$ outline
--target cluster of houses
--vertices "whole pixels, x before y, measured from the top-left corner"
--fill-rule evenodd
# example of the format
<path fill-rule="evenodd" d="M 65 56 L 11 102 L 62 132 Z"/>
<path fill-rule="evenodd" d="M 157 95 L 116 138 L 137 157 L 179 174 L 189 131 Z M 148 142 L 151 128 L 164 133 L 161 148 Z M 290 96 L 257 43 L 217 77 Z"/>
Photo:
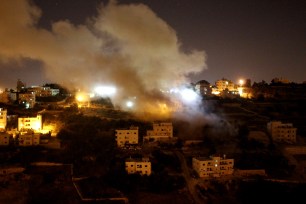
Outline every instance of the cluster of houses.
<path fill-rule="evenodd" d="M 6 131 L 7 119 L 7 110 L 2 108 L 0 108 L 0 146 L 7 146 L 14 143 L 15 145 L 22 146 L 33 146 L 38 145 L 42 142 L 41 138 L 44 133 L 45 135 L 45 133 L 42 128 L 42 116 L 40 115 L 35 116 L 37 117 L 19 117 L 18 120 L 18 127 L 16 131 Z"/>
<path fill-rule="evenodd" d="M 59 94 L 60 94 L 60 90 L 56 88 L 52 88 L 49 86 L 34 86 L 26 87 L 25 83 L 18 79 L 17 84 L 17 90 L 7 89 L 0 91 L 0 102 L 7 103 L 12 103 L 16 102 L 23 105 L 27 108 L 32 108 L 35 106 L 37 97 L 46 97 L 55 96 Z"/>
<path fill-rule="evenodd" d="M 172 141 L 174 137 L 173 136 L 173 128 L 172 123 L 153 123 L 153 130 L 148 130 L 147 135 L 143 137 L 143 143 L 147 142 L 168 141 Z M 128 129 L 119 129 L 115 130 L 115 136 L 118 148 L 123 148 L 127 146 L 135 146 L 139 144 L 139 127 L 132 126 Z M 130 158 L 126 159 L 125 164 L 127 173 L 130 174 L 138 173 L 142 175 L 151 175 L 151 163 L 149 158 L 145 157 L 141 159 L 135 158 Z"/>
<path fill-rule="evenodd" d="M 232 175 L 234 171 L 234 159 L 226 158 L 226 154 L 222 156 L 214 155 L 209 157 L 196 157 L 192 158 L 192 167 L 199 177 L 203 178 L 212 177 L 219 177 L 225 175 Z M 279 121 L 272 121 L 267 124 L 267 130 L 271 137 L 274 142 L 296 143 L 296 134 L 297 128 L 293 127 L 293 125 L 289 123 L 283 123 Z M 143 143 L 151 142 L 168 141 L 172 141 L 176 139 L 173 135 L 173 128 L 172 123 L 153 123 L 153 130 L 147 130 L 146 134 L 143 138 Z M 119 148 L 124 148 L 128 146 L 134 146 L 139 145 L 139 127 L 132 126 L 128 129 L 117 129 L 115 132 L 116 143 Z M 146 157 L 141 159 L 137 158 L 129 158 L 125 160 L 125 169 L 128 174 L 133 174 L 138 173 L 142 175 L 149 175 L 152 173 L 151 168 L 151 164 L 150 159 Z"/>
<path fill-rule="evenodd" d="M 192 159 L 192 167 L 197 173 L 200 177 L 214 177 L 224 175 L 229 175 L 233 173 L 234 161 L 233 159 L 227 159 L 224 157 L 219 157 L 215 156 L 210 158 L 196 157 Z M 169 141 L 177 140 L 173 135 L 173 127 L 172 123 L 153 123 L 153 130 L 147 130 L 146 134 L 143 138 L 144 143 L 148 142 Z M 117 129 L 115 132 L 116 141 L 119 148 L 122 148 L 131 145 L 139 145 L 139 131 L 138 127 L 132 126 L 128 129 Z M 125 161 L 125 169 L 128 174 L 133 174 L 137 173 L 141 175 L 149 175 L 152 173 L 150 160 L 146 157 L 140 159 L 138 158 L 127 158 Z"/>

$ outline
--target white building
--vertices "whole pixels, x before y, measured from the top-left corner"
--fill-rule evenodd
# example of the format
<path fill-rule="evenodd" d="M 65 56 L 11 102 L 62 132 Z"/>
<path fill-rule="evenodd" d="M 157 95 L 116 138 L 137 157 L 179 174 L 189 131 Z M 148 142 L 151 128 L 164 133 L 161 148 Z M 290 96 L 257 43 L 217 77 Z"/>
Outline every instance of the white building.
<path fill-rule="evenodd" d="M 137 173 L 141 175 L 148 175 L 148 176 L 152 173 L 151 170 L 151 161 L 150 163 L 149 158 L 145 158 L 139 159 L 127 158 L 125 162 L 125 169 L 128 174 L 137 174 Z"/>
<path fill-rule="evenodd" d="M 165 140 L 169 140 L 173 138 L 173 128 L 172 123 L 153 123 L 153 130 L 148 130 L 146 136 L 144 136 L 144 141 L 151 141 L 149 140 L 156 141 Z"/>
<path fill-rule="evenodd" d="M 268 123 L 267 124 L 267 129 L 273 140 L 274 141 L 279 142 L 296 143 L 296 136 L 297 128 L 294 128 L 292 123 L 283 123 L 279 121 L 272 121 Z"/>
<path fill-rule="evenodd" d="M 6 130 L 7 120 L 7 110 L 2 108 L 0 108 L 0 131 L 2 131 L 2 132 Z"/>
<path fill-rule="evenodd" d="M 18 131 L 31 129 L 35 131 L 41 131 L 42 129 L 42 115 L 38 115 L 35 117 L 19 117 L 18 120 Z"/>
<path fill-rule="evenodd" d="M 138 127 L 131 126 L 130 129 L 119 129 L 115 130 L 115 135 L 118 147 L 124 147 L 126 145 L 134 145 L 138 144 L 139 132 Z"/>
<path fill-rule="evenodd" d="M 224 155 L 224 157 L 217 156 L 213 156 L 209 158 L 200 157 L 192 159 L 192 166 L 199 176 L 200 177 L 219 177 L 225 175 L 229 175 L 233 174 L 234 170 L 234 159 L 226 159 Z"/>

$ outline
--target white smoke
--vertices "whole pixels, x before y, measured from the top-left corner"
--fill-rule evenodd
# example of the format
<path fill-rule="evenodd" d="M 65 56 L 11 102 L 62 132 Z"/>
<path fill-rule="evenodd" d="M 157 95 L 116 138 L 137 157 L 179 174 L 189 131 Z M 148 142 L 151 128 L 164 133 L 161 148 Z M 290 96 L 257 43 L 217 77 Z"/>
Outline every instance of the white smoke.
<path fill-rule="evenodd" d="M 38 27 L 37 23 L 44 12 L 27 0 L 2 0 L 0 8 L 0 61 L 4 63 L 14 60 L 21 60 L 27 58 L 37 61 L 41 63 L 48 78 L 53 81 L 73 88 L 78 87 L 90 91 L 98 84 L 115 86 L 118 91 L 117 96 L 112 99 L 115 104 L 121 104 L 124 99 L 137 96 L 137 110 L 154 110 L 155 105 L 169 102 L 167 96 L 161 94 L 160 90 L 169 89 L 183 83 L 188 83 L 187 75 L 191 73 L 198 73 L 206 68 L 204 51 L 193 51 L 185 54 L 181 49 L 181 44 L 178 40 L 176 33 L 167 23 L 160 18 L 147 6 L 143 4 L 117 4 L 114 0 L 106 5 L 101 5 L 97 16 L 92 16 L 86 25 L 74 25 L 67 20 L 53 22 L 51 30 Z"/>

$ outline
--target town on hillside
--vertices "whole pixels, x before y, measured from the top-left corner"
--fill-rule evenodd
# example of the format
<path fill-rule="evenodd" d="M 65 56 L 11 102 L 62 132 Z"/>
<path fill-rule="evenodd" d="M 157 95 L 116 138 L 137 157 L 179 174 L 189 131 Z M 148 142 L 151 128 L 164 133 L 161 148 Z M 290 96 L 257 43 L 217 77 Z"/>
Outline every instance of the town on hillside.
<path fill-rule="evenodd" d="M 134 109 L 137 104 L 137 97 L 131 97 L 121 106 L 115 104 L 107 94 L 95 95 L 77 90 L 70 90 L 59 84 L 45 84 L 41 86 L 28 86 L 18 78 L 16 87 L 2 89 L 0 95 L 0 203 L 82 203 L 87 202 L 110 203 L 175 203 L 179 204 L 192 203 L 238 203 L 285 202 L 296 203 L 303 198 L 306 187 L 306 83 L 297 84 L 282 78 L 273 78 L 270 83 L 264 81 L 251 83 L 251 79 L 242 79 L 236 82 L 223 78 L 211 84 L 206 79 L 185 86 L 187 90 L 160 90 L 166 98 L 171 97 L 184 92 L 189 100 L 196 96 L 196 102 L 182 102 L 176 98 L 173 103 L 159 105 L 152 114 L 149 109 L 141 114 Z M 114 92 L 110 87 L 99 90 Z"/>

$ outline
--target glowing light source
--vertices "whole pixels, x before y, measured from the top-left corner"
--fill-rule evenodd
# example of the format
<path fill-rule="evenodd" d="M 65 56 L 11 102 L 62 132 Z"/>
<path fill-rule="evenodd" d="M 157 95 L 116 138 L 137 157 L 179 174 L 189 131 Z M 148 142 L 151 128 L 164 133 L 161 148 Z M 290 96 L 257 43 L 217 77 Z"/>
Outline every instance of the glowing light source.
<path fill-rule="evenodd" d="M 110 86 L 99 86 L 95 88 L 96 95 L 97 93 L 100 96 L 113 96 L 116 92 L 116 90 L 117 92 L 116 87 Z"/>
<path fill-rule="evenodd" d="M 197 93 L 190 89 L 184 88 L 186 89 L 184 89 L 180 91 L 180 95 L 182 96 L 183 100 L 187 102 L 191 102 L 196 100 L 198 96 Z"/>
<path fill-rule="evenodd" d="M 134 103 L 131 101 L 127 101 L 126 104 L 127 107 L 130 108 L 134 106 Z"/>
<path fill-rule="evenodd" d="M 239 85 L 242 86 L 244 85 L 244 80 L 242 79 L 239 80 Z"/>
<path fill-rule="evenodd" d="M 84 101 L 84 96 L 80 94 L 76 96 L 77 101 L 81 102 Z"/>

